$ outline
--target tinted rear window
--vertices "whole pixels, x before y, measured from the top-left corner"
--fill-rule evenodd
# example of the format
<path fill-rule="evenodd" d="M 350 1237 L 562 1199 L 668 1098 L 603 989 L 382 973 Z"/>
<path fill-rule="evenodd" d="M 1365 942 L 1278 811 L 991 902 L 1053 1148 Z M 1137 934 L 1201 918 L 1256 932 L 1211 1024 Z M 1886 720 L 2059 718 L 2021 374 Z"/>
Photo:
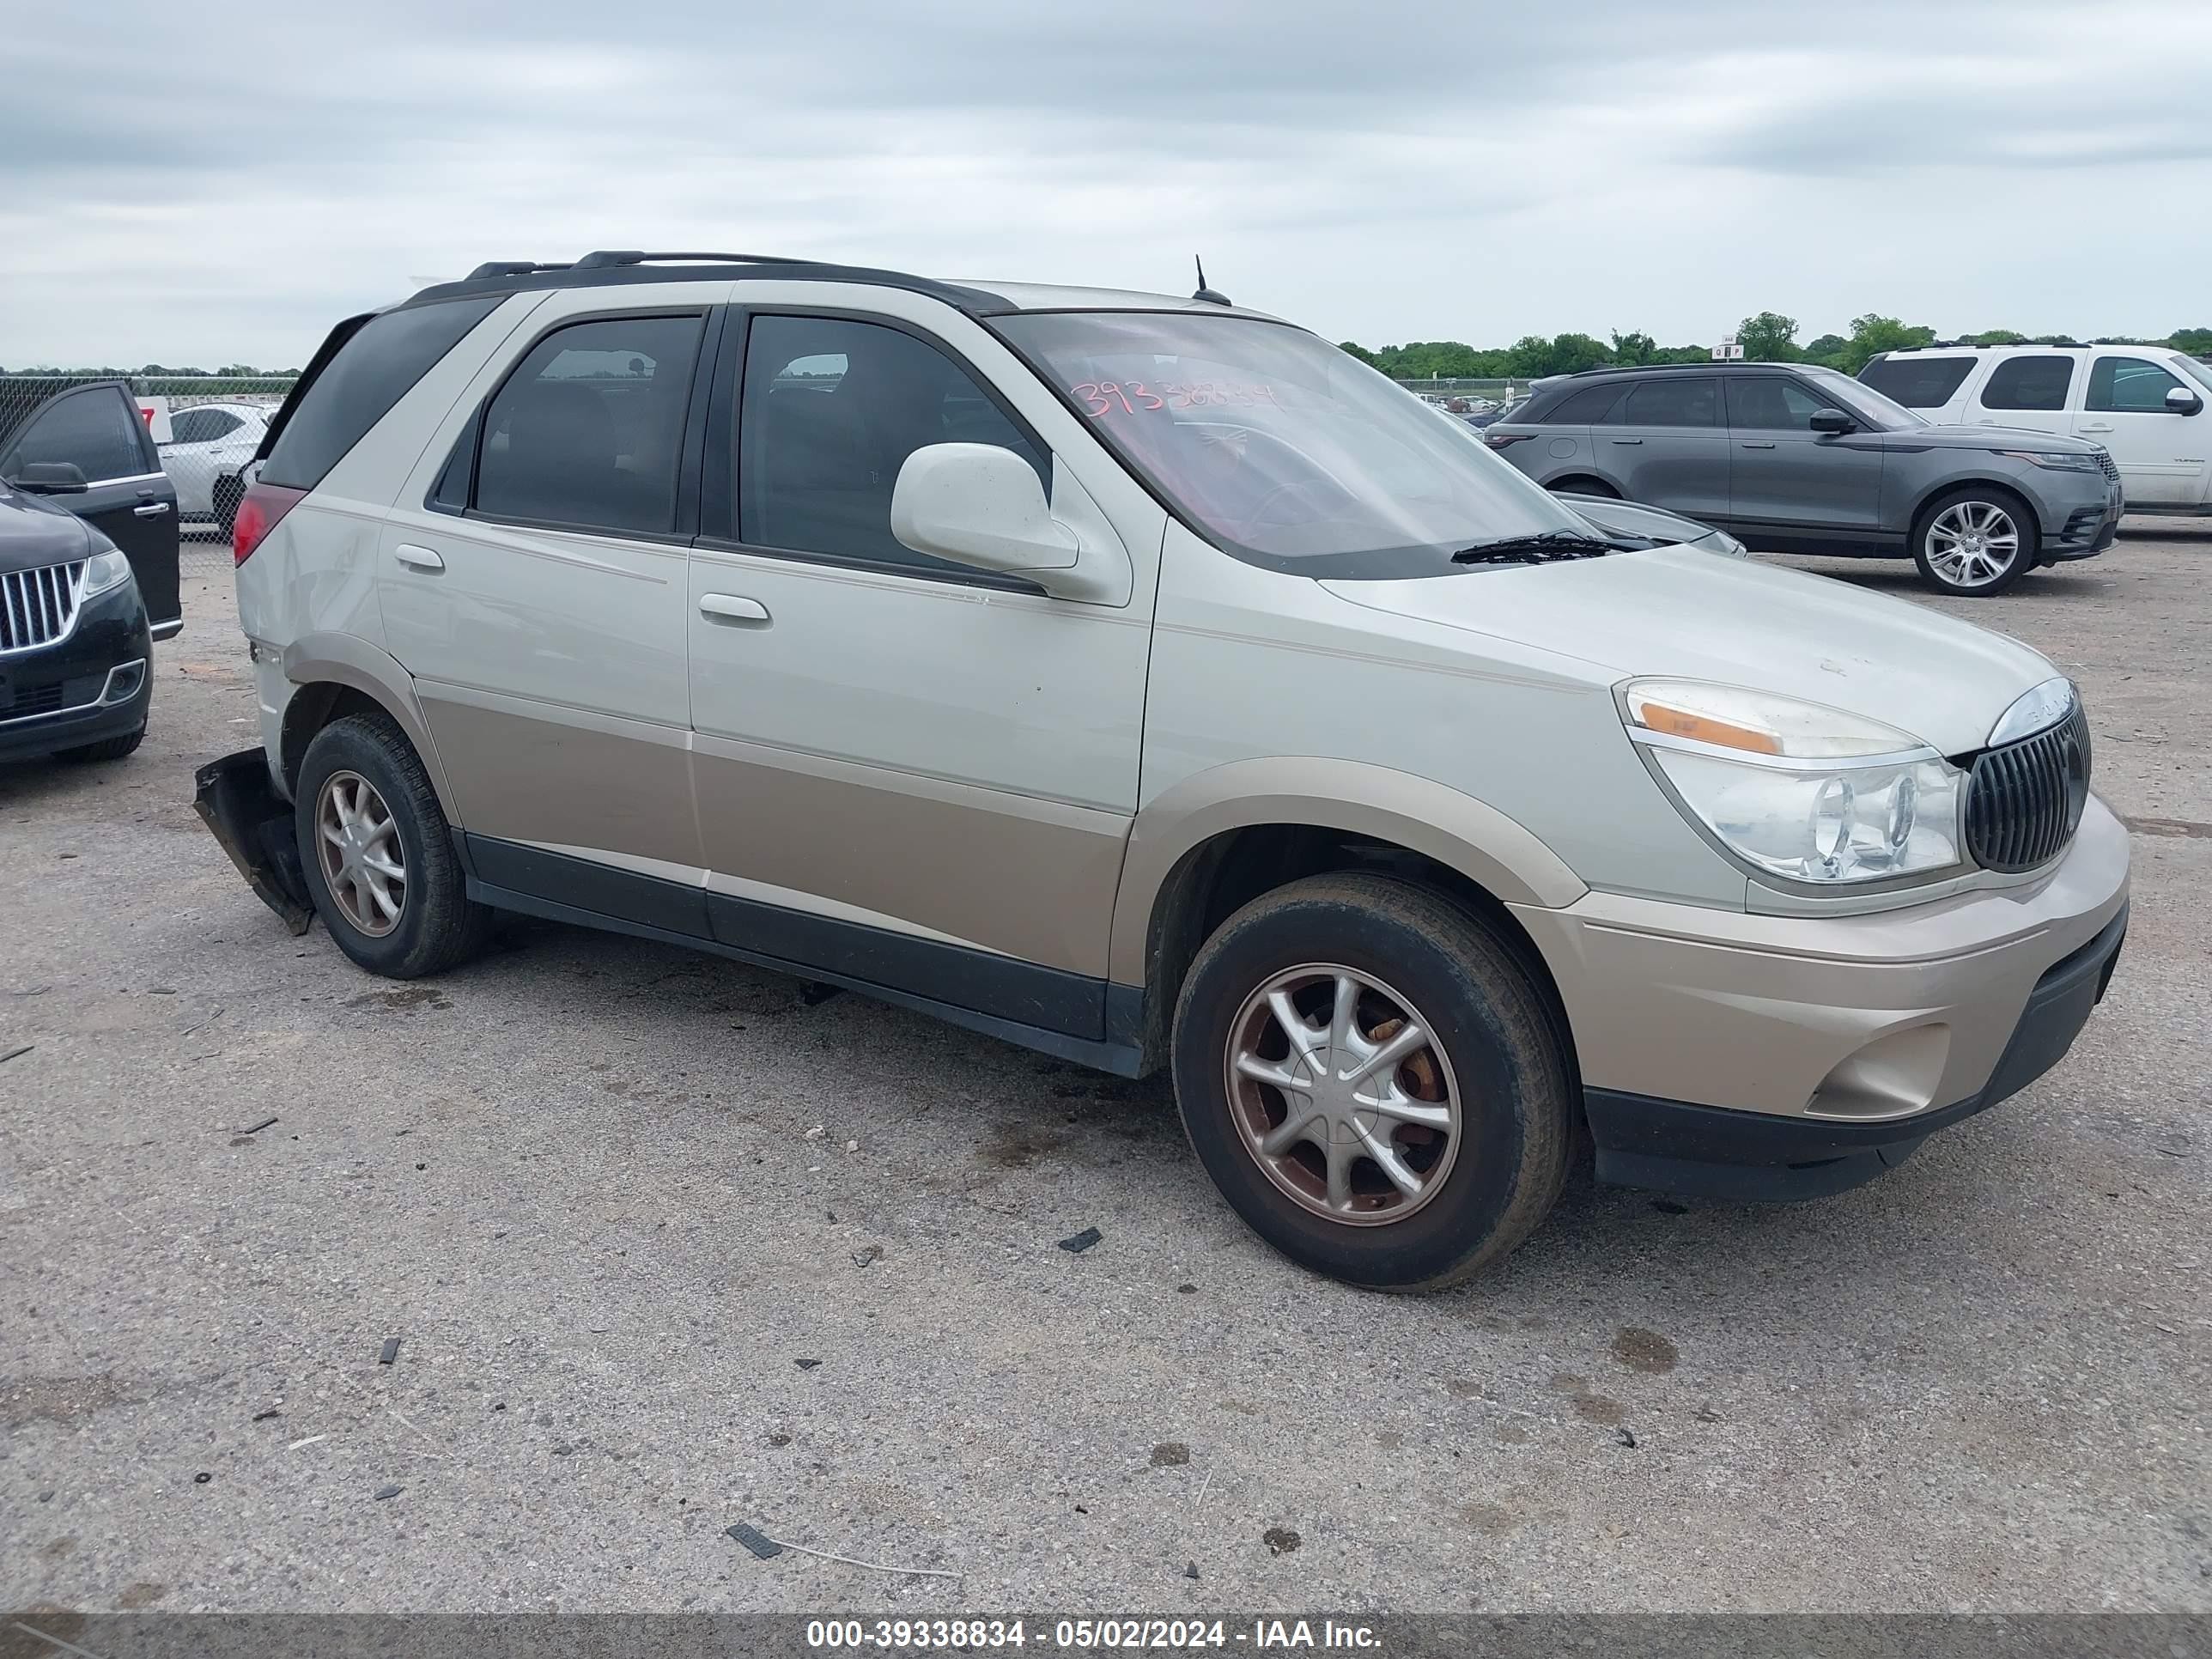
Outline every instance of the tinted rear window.
<path fill-rule="evenodd" d="M 1971 370 L 1974 360 L 1966 356 L 1936 358 L 1889 359 L 1868 364 L 1858 379 L 1906 407 L 1918 409 L 1941 407 L 1948 402 Z"/>
<path fill-rule="evenodd" d="M 1572 391 L 1537 419 L 1541 422 L 1569 424 L 1598 424 L 1606 422 L 1629 388 L 1623 383 L 1617 382 Z"/>
<path fill-rule="evenodd" d="M 1978 398 L 1983 407 L 1995 410 L 2064 410 L 2075 360 L 2055 355 L 2013 357 L 1997 365 Z"/>
<path fill-rule="evenodd" d="M 270 452 L 261 474 L 265 483 L 311 490 L 359 440 L 457 343 L 497 306 L 504 296 L 489 295 L 386 312 L 362 326 L 304 390 Z"/>

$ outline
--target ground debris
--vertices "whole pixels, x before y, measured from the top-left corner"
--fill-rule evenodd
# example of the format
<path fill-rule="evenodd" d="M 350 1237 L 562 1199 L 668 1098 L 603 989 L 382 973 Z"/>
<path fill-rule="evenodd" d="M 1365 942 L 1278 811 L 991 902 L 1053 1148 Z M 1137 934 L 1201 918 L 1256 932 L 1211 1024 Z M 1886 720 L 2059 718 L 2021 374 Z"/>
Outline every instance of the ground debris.
<path fill-rule="evenodd" d="M 36 1044 L 26 1044 L 0 1052 L 0 1065 L 9 1061 L 33 1051 Z"/>
<path fill-rule="evenodd" d="M 1295 1552 L 1301 1547 L 1302 1540 L 1299 1534 L 1294 1530 L 1281 1526 L 1267 1528 L 1261 1539 L 1273 1555 L 1281 1555 Z"/>
<path fill-rule="evenodd" d="M 1638 1443 L 1632 1431 L 1625 1427 L 1616 1429 L 1614 1437 L 1617 1443 L 1625 1448 L 1632 1449 L 1636 1448 Z"/>
<path fill-rule="evenodd" d="M 1096 1226 L 1087 1228 L 1072 1237 L 1058 1241 L 1059 1248 L 1072 1254 L 1081 1254 L 1103 1241 L 1103 1234 Z"/>
<path fill-rule="evenodd" d="M 737 1522 L 726 1528 L 726 1534 L 743 1545 L 758 1559 L 769 1559 L 782 1553 L 783 1547 L 755 1528 L 742 1522 Z"/>
<path fill-rule="evenodd" d="M 400 1346 L 401 1339 L 396 1335 L 386 1340 L 382 1346 L 377 1364 L 386 1365 L 394 1364 Z"/>
<path fill-rule="evenodd" d="M 272 1115 L 252 1126 L 233 1131 L 236 1134 L 241 1136 L 251 1136 L 275 1125 L 280 1121 L 277 1116 Z"/>
<path fill-rule="evenodd" d="M 404 1489 L 397 1484 L 386 1486 L 379 1489 L 374 1494 L 374 1499 L 379 1502 L 395 1498 L 400 1495 Z"/>
<path fill-rule="evenodd" d="M 839 994 L 841 988 L 825 983 L 810 981 L 801 985 L 799 999 L 803 1006 L 810 1007 L 817 1006 Z"/>
<path fill-rule="evenodd" d="M 883 1257 L 884 1252 L 882 1245 L 872 1243 L 854 1253 L 853 1258 L 857 1267 L 865 1268 Z"/>

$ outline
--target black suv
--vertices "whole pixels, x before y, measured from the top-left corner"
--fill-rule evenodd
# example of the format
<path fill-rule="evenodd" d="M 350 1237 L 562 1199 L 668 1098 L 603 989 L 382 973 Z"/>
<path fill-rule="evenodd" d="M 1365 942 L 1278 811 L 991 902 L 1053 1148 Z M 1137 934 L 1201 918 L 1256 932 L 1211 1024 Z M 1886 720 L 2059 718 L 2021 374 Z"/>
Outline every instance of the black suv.
<path fill-rule="evenodd" d="M 84 485 L 74 465 L 33 462 L 22 465 L 22 490 L 0 478 L 0 762 L 54 753 L 72 760 L 118 760 L 137 748 L 146 726 L 151 695 L 151 641 L 147 611 L 128 559 L 100 532 L 32 490 L 82 491 Z"/>
<path fill-rule="evenodd" d="M 1995 594 L 2039 565 L 2095 556 L 2113 542 L 2122 505 L 2118 469 L 2101 447 L 2070 437 L 2010 428 L 1938 426 L 1838 371 L 1803 364 L 1718 362 L 1591 371 L 1540 382 L 1525 404 L 1484 431 L 1484 441 L 1539 483 L 1555 490 L 1643 501 L 1730 531 L 1754 549 L 1789 553 L 1913 557 L 1929 585 L 1955 595 Z"/>

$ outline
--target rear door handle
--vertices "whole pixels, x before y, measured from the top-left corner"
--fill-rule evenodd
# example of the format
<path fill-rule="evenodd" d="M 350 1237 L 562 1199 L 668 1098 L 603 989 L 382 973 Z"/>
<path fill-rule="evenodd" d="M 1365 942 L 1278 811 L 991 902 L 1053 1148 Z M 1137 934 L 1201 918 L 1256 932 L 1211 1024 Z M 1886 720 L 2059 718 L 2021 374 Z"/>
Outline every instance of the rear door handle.
<path fill-rule="evenodd" d="M 766 626 L 771 622 L 770 613 L 763 605 L 749 598 L 717 593 L 706 593 L 698 601 L 701 613 L 712 620 L 744 625 Z"/>
<path fill-rule="evenodd" d="M 157 501 L 135 507 L 132 510 L 135 517 L 149 518 L 167 514 L 171 510 L 169 503 Z"/>
<path fill-rule="evenodd" d="M 400 544 L 394 548 L 394 556 L 402 563 L 410 568 L 428 572 L 441 571 L 446 568 L 441 555 L 432 550 L 414 544 Z"/>
<path fill-rule="evenodd" d="M 1619 445 L 1641 445 L 1644 441 L 1638 437 L 1620 438 L 1617 437 L 1610 440 L 1612 443 Z"/>
<path fill-rule="evenodd" d="M 1777 443 L 1771 441 L 1747 441 L 1741 446 L 1747 449 L 1771 450 L 1777 448 Z"/>

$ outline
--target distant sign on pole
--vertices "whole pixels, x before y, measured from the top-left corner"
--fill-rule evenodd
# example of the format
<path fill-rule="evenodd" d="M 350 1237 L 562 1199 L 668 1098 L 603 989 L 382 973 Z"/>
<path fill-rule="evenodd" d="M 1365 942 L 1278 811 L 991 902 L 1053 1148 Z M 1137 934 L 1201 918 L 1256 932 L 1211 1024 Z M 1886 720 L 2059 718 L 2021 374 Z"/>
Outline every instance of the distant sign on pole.
<path fill-rule="evenodd" d="M 1735 337 L 1729 335 L 1711 349 L 1711 359 L 1716 361 L 1741 360 L 1744 356 L 1743 348 Z"/>

